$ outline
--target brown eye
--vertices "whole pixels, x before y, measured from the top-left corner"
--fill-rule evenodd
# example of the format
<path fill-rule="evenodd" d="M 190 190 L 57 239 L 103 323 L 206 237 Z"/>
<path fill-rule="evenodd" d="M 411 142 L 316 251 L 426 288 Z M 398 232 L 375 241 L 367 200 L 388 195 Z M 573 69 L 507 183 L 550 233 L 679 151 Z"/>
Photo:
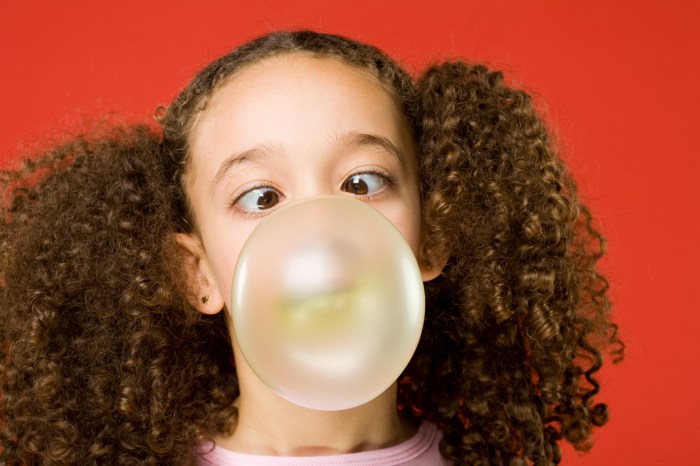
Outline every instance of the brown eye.
<path fill-rule="evenodd" d="M 269 209 L 277 205 L 280 200 L 280 195 L 276 190 L 269 188 L 255 188 L 240 196 L 236 202 L 239 208 L 245 211 L 260 211 Z"/>
<path fill-rule="evenodd" d="M 267 190 L 258 197 L 257 206 L 259 210 L 268 209 L 276 205 L 279 201 L 279 195 L 275 191 L 271 190 Z"/>
<path fill-rule="evenodd" d="M 364 196 L 371 195 L 381 190 L 387 183 L 387 179 L 382 175 L 375 173 L 361 173 L 350 176 L 344 183 L 342 187 L 343 191 L 360 196 Z"/>
<path fill-rule="evenodd" d="M 343 186 L 343 190 L 350 193 L 358 195 L 366 195 L 369 189 L 367 183 L 359 175 L 355 175 L 346 180 Z"/>

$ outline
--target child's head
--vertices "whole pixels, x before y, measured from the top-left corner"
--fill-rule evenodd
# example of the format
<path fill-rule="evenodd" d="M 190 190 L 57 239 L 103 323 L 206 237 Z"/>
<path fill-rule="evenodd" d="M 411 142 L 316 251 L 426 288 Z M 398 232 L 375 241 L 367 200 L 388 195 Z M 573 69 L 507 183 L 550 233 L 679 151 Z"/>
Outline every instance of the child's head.
<path fill-rule="evenodd" d="M 415 254 L 420 256 L 422 234 L 416 145 L 409 125 L 392 91 L 382 85 L 375 74 L 333 57 L 295 51 L 264 58 L 239 70 L 220 84 L 207 100 L 207 105 L 199 110 L 188 131 L 187 165 L 181 182 L 194 232 L 177 236 L 189 254 L 190 302 L 202 312 L 211 313 L 233 309 L 231 301 L 231 279 L 243 245 L 263 217 L 296 200 L 329 194 L 348 196 L 364 201 L 385 215 L 400 231 Z M 421 257 L 423 279 L 436 278 L 441 268 L 437 261 Z M 229 324 L 239 376 L 247 360 L 243 358 L 229 318 Z M 268 387 L 241 385 L 242 397 L 264 390 Z"/>
<path fill-rule="evenodd" d="M 505 464 L 517 457 L 543 464 L 559 460 L 558 440 L 565 438 L 583 449 L 588 445 L 591 427 L 606 422 L 606 406 L 593 403 L 602 347 L 617 342 L 608 315 L 605 280 L 594 269 L 601 252 L 600 238 L 526 93 L 506 87 L 500 73 L 462 63 L 436 64 L 415 81 L 393 61 L 372 47 L 335 36 L 302 32 L 273 34 L 253 41 L 207 66 L 160 116 L 162 132 L 136 126 L 93 138 L 80 138 L 55 150 L 16 173 L 5 173 L 3 186 L 13 188 L 11 202 L 3 207 L 2 240 L 2 411 L 4 455 L 30 463 L 48 458 L 69 463 L 117 462 L 187 462 L 197 444 L 232 427 L 238 386 L 229 335 L 222 309 L 230 298 L 230 281 L 238 250 L 258 220 L 284 202 L 332 192 L 360 197 L 381 211 L 401 230 L 419 260 L 426 282 L 426 322 L 418 350 L 399 382 L 398 409 L 408 415 L 431 420 L 444 432 L 442 454 L 464 464 Z"/>

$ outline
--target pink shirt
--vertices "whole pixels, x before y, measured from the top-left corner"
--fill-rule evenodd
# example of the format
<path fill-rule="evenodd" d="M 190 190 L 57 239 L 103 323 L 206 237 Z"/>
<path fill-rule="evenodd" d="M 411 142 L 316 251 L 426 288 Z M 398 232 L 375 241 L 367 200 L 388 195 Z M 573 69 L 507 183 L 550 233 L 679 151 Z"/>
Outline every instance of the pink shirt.
<path fill-rule="evenodd" d="M 269 466 L 390 466 L 398 465 L 407 466 L 449 466 L 448 462 L 440 455 L 438 446 L 442 436 L 436 426 L 427 422 L 423 422 L 418 431 L 412 438 L 398 445 L 378 450 L 340 455 L 291 457 L 252 455 L 234 452 L 218 447 L 198 458 L 198 466 L 233 466 L 246 465 Z"/>

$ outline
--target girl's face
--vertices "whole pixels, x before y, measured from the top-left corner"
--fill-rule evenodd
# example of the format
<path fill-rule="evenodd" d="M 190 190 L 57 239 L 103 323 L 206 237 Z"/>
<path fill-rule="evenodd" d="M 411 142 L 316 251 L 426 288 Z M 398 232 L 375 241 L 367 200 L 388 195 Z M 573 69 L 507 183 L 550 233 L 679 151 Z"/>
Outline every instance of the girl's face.
<path fill-rule="evenodd" d="M 317 58 L 302 54 L 290 54 L 264 60 L 245 69 L 231 78 L 215 93 L 195 124 L 191 136 L 190 163 L 185 183 L 198 233 L 184 240 L 196 261 L 192 278 L 196 297 L 210 296 L 208 303 L 195 300 L 200 311 L 210 313 L 231 305 L 231 281 L 238 256 L 244 243 L 260 220 L 281 206 L 298 199 L 328 194 L 338 194 L 357 198 L 376 208 L 398 228 L 416 255 L 420 250 L 421 222 L 416 153 L 411 134 L 394 99 L 372 75 L 329 58 Z M 418 258 L 425 281 L 439 274 L 439 267 L 428 268 L 424 259 Z"/>

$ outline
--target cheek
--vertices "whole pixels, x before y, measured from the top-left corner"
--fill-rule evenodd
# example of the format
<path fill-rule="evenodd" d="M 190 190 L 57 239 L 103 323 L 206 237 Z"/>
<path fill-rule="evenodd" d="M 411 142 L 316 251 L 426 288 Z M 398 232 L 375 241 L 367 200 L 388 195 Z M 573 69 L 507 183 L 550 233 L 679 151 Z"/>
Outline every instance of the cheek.
<path fill-rule="evenodd" d="M 236 264 L 242 248 L 255 226 L 256 222 L 243 222 L 222 221 L 218 222 L 211 222 L 206 229 L 201 231 L 203 241 L 209 263 L 213 272 L 217 287 L 224 299 L 228 310 L 230 309 L 231 301 L 231 284 Z"/>
<path fill-rule="evenodd" d="M 389 203 L 380 210 L 394 225 L 400 231 L 411 248 L 415 256 L 418 257 L 418 252 L 420 247 L 421 231 L 421 223 L 420 210 L 417 199 L 416 201 L 407 203 L 403 202 Z"/>

